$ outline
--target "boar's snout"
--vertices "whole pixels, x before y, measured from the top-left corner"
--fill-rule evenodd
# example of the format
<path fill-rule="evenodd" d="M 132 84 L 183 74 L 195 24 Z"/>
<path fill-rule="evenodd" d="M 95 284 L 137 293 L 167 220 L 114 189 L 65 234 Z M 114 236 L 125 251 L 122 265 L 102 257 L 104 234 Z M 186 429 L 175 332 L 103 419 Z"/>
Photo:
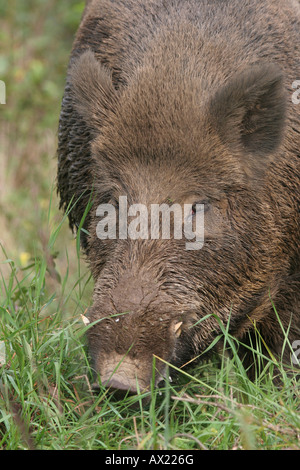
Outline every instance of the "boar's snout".
<path fill-rule="evenodd" d="M 162 291 L 157 284 L 144 273 L 131 274 L 128 270 L 125 274 L 121 275 L 113 289 L 104 292 L 101 278 L 97 285 L 94 303 L 89 312 L 90 322 L 95 323 L 88 331 L 89 348 L 95 370 L 103 386 L 119 391 L 119 395 L 149 391 L 151 382 L 154 375 L 155 386 L 164 379 L 166 372 L 166 363 L 172 362 L 178 356 L 178 350 L 183 350 L 181 343 L 181 332 L 183 328 L 182 313 L 177 311 L 168 294 Z"/>
<path fill-rule="evenodd" d="M 148 364 L 144 364 L 140 361 L 132 359 L 126 356 L 124 357 L 115 353 L 108 359 L 104 359 L 102 363 L 100 379 L 101 379 L 101 383 L 113 393 L 115 398 L 121 399 L 127 395 L 134 395 L 140 392 L 148 391 L 150 387 L 150 371 L 147 375 Z"/>
<path fill-rule="evenodd" d="M 177 358 L 178 349 L 182 350 L 180 336 L 183 322 L 163 320 L 159 315 L 155 324 L 153 317 L 144 318 L 148 315 L 129 315 L 120 316 L 117 324 L 114 318 L 104 319 L 97 325 L 93 326 L 89 332 L 89 340 L 90 352 L 93 359 L 94 367 L 102 385 L 114 392 L 114 396 L 120 398 L 126 395 L 133 395 L 150 391 L 152 380 L 154 380 L 154 387 L 163 382 L 167 372 L 167 363 L 177 363 Z"/>
<path fill-rule="evenodd" d="M 154 376 L 155 386 L 164 379 L 166 372 L 166 365 L 164 361 L 170 361 L 172 357 L 175 347 L 175 343 L 169 335 L 160 336 L 160 345 L 154 335 L 153 328 L 146 324 L 142 332 L 133 331 L 135 326 L 130 322 L 127 327 L 125 320 L 123 327 L 121 318 L 118 323 L 123 331 L 121 332 L 122 338 L 118 337 L 116 329 L 110 331 L 106 321 L 103 325 L 106 331 L 98 329 L 95 333 L 100 341 L 96 343 L 94 340 L 93 333 L 90 334 L 90 349 L 94 362 L 95 370 L 99 377 L 102 385 L 114 392 L 114 395 L 120 398 L 126 395 L 133 395 L 150 391 L 151 382 Z M 108 337 L 103 337 L 107 331 L 113 333 Z M 135 317 L 133 320 L 138 324 L 140 319 Z M 158 331 L 158 325 L 154 330 Z M 137 337 L 135 333 L 141 333 Z M 123 338 L 124 329 L 126 333 Z M 162 361 L 157 358 L 162 358 Z"/>

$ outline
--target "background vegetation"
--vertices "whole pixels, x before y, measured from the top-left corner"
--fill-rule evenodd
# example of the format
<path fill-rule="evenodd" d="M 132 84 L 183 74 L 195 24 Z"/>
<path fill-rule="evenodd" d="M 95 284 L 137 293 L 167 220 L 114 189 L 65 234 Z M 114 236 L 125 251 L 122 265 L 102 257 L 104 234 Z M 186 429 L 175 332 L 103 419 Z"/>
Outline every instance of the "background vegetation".
<path fill-rule="evenodd" d="M 55 184 L 56 172 L 56 154 L 58 120 L 69 54 L 75 32 L 79 22 L 84 5 L 83 1 L 70 0 L 63 2 L 55 0 L 29 0 L 25 2 L 0 0 L 0 79 L 6 83 L 7 105 L 1 105 L 0 152 L 0 221 L 1 225 L 0 240 L 18 263 L 23 267 L 30 257 L 43 253 L 48 234 L 44 215 L 48 212 L 51 187 Z M 50 219 L 58 215 L 56 194 L 54 190 Z M 66 245 L 70 245 L 70 237 L 66 230 L 67 241 Z"/>
<path fill-rule="evenodd" d="M 253 383 L 249 381 L 236 353 L 239 344 L 224 330 L 225 345 L 232 353 L 230 358 L 225 355 L 203 364 L 193 371 L 181 372 L 176 382 L 167 383 L 163 391 L 151 390 L 151 406 L 143 406 L 142 396 L 128 397 L 121 402 L 115 402 L 102 387 L 96 396 L 91 390 L 92 377 L 84 338 L 86 329 L 82 317 L 91 300 L 92 282 L 80 254 L 76 238 L 70 233 L 67 222 L 59 211 L 55 187 L 57 131 L 59 113 L 69 53 L 84 6 L 83 1 L 35 0 L 0 0 L 0 80 L 5 81 L 7 89 L 6 105 L 0 105 L 0 394 L 0 448 L 9 449 L 266 449 L 299 448 L 299 388 L 293 374 L 288 376 L 279 366 L 282 386 L 274 387 L 271 374 L 277 362 L 271 356 L 264 367 L 260 361 L 262 354 L 259 349 L 255 352 L 261 366 Z"/>

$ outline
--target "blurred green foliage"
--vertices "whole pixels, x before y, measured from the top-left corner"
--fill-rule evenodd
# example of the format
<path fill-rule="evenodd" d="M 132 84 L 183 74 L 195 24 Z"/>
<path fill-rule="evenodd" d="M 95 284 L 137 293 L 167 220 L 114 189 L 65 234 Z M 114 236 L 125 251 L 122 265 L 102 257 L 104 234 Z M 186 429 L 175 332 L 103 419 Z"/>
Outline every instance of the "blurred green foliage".
<path fill-rule="evenodd" d="M 54 0 L 28 0 L 24 2 L 17 0 L 0 0 L 0 16 L 1 20 L 0 37 L 1 50 L 0 61 L 0 78 L 7 84 L 7 105 L 3 111 L 5 119 L 18 121 L 20 131 L 27 132 L 31 127 L 32 121 L 38 122 L 39 126 L 52 126 L 56 124 L 59 110 L 66 70 L 68 57 L 75 32 L 78 26 L 85 2 L 73 0 L 62 1 Z"/>
<path fill-rule="evenodd" d="M 0 242 L 8 253 L 17 260 L 37 256 L 44 251 L 47 238 L 50 231 L 49 220 L 54 224 L 63 217 L 58 208 L 58 199 L 54 190 L 57 164 L 56 157 L 58 123 L 68 63 L 73 41 L 85 5 L 85 1 L 73 0 L 26 0 L 0 0 L 0 79 L 6 83 L 6 103 L 0 106 Z M 60 248 L 64 251 L 72 237 L 66 223 L 64 241 Z"/>

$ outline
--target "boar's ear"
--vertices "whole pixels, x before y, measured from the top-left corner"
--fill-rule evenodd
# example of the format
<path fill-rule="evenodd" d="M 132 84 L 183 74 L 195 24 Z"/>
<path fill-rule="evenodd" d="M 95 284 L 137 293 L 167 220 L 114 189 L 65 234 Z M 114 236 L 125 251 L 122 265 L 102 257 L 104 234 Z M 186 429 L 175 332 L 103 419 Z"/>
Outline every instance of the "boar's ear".
<path fill-rule="evenodd" d="M 70 67 L 68 78 L 70 86 L 73 105 L 80 116 L 82 116 L 87 124 L 93 131 L 98 132 L 107 117 L 109 111 L 113 109 L 116 99 L 117 92 L 113 85 L 111 74 L 108 69 L 99 62 L 91 50 L 88 50 L 74 60 Z"/>
<path fill-rule="evenodd" d="M 263 65 L 255 65 L 229 79 L 227 83 L 216 93 L 210 103 L 210 118 L 213 125 L 214 121 L 222 141 L 226 143 L 234 154 L 240 155 L 242 165 L 248 174 L 260 174 L 281 142 L 285 118 L 286 98 L 281 70 L 275 64 L 265 64 Z"/>

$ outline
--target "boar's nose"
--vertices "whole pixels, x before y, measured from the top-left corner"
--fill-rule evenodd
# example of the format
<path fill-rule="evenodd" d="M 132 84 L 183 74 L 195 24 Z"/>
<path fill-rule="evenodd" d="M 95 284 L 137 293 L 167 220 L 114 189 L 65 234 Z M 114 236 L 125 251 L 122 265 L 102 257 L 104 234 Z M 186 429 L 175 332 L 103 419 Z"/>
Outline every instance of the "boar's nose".
<path fill-rule="evenodd" d="M 149 388 L 143 380 L 139 380 L 136 378 L 124 377 L 124 375 L 117 372 L 107 380 L 106 381 L 104 377 L 100 379 L 102 383 L 108 390 L 109 388 L 109 393 L 112 393 L 114 397 L 119 400 L 125 398 L 125 396 L 129 396 L 136 395 L 138 391 L 142 392 Z"/>
<path fill-rule="evenodd" d="M 101 361 L 99 360 L 97 369 L 100 373 L 101 384 L 115 394 L 113 396 L 122 398 L 126 395 L 135 395 L 139 391 L 143 392 L 144 390 L 149 388 L 150 382 L 150 378 L 145 372 L 147 369 L 145 364 L 141 364 L 139 360 L 131 358 L 114 352 L 109 354 L 108 356 L 103 356 Z"/>
<path fill-rule="evenodd" d="M 119 378 L 111 378 L 111 380 L 106 381 L 108 382 L 101 381 L 104 386 L 114 395 L 117 399 L 121 399 L 129 395 L 134 395 L 138 393 L 137 390 L 136 386 L 130 386 L 127 382 L 126 384 L 122 382 Z M 95 392 L 99 392 L 101 388 L 100 387 L 99 383 L 95 382 L 92 386 L 92 390 Z"/>

